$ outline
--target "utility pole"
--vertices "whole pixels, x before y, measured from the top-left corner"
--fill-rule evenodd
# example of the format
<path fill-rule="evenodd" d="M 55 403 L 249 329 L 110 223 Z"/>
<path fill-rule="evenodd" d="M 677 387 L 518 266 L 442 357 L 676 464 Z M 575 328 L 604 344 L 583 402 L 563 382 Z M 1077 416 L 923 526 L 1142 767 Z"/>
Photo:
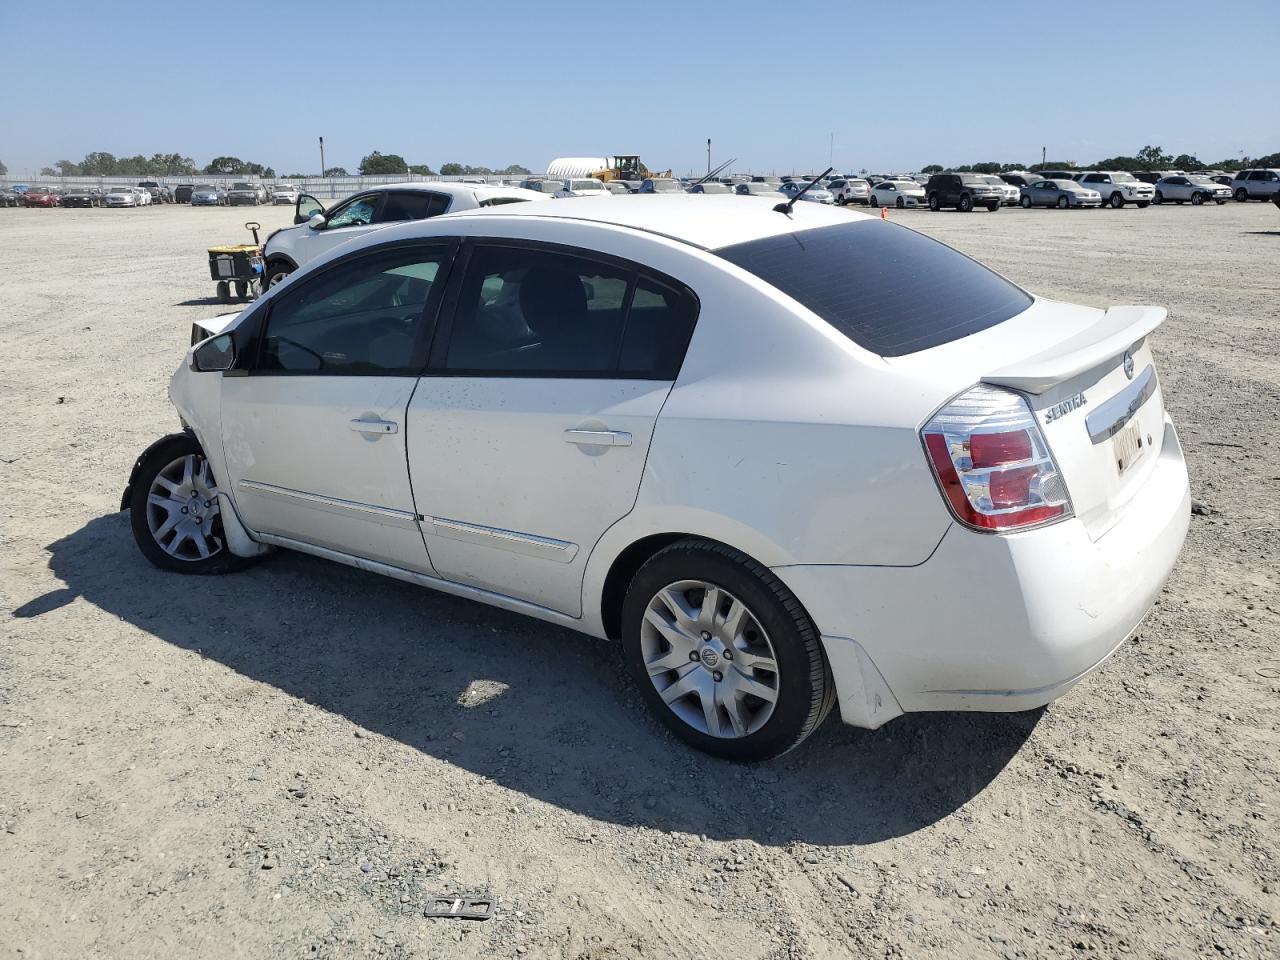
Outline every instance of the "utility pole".
<path fill-rule="evenodd" d="M 709 175 L 711 171 L 711 140 L 709 137 L 707 140 L 707 174 Z"/>
<path fill-rule="evenodd" d="M 833 157 L 834 155 L 834 132 L 830 132 L 829 160 L 829 166 L 834 167 Z"/>
<path fill-rule="evenodd" d="M 1046 163 L 1047 147 L 1042 146 L 1042 168 Z"/>
<path fill-rule="evenodd" d="M 323 179 L 325 171 L 324 148 L 324 140 L 323 136 L 319 136 L 319 143 L 321 165 L 320 176 Z"/>

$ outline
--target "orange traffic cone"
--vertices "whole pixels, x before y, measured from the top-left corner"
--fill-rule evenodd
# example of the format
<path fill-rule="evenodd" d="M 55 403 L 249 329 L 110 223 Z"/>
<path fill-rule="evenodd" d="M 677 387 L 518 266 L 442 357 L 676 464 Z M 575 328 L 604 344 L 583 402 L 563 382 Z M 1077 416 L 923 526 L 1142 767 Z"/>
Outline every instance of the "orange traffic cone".
<path fill-rule="evenodd" d="M 881 205 L 880 210 L 880 218 L 883 220 L 887 220 L 887 207 Z"/>

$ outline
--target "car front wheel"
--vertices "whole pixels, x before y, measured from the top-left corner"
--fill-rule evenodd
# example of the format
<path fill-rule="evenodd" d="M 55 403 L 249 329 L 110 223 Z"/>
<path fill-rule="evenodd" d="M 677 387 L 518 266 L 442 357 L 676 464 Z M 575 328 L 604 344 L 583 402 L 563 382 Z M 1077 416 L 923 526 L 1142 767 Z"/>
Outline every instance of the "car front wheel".
<path fill-rule="evenodd" d="M 1114 209 L 1120 209 L 1125 205 L 1125 201 L 1119 192 L 1114 192 L 1110 195 L 1109 202 L 1110 206 Z"/>
<path fill-rule="evenodd" d="M 254 559 L 236 556 L 227 549 L 218 499 L 218 488 L 203 450 L 194 436 L 184 433 L 168 437 L 148 450 L 135 469 L 129 500 L 132 532 L 140 550 L 155 566 L 168 571 L 193 574 L 205 574 L 229 572 L 250 565 Z"/>
<path fill-rule="evenodd" d="M 289 266 L 287 262 L 281 261 L 276 261 L 268 264 L 264 274 L 262 287 L 264 290 L 269 289 L 284 280 L 289 274 L 293 272 L 293 268 Z"/>
<path fill-rule="evenodd" d="M 1192 205 L 1202 205 L 1205 198 L 1202 193 L 1197 192 L 1192 194 L 1191 201 Z"/>
<path fill-rule="evenodd" d="M 1057 201 L 1057 207 L 1060 209 L 1067 209 L 1069 206 L 1069 202 L 1068 198 L 1064 196 L 1060 196 Z"/>
<path fill-rule="evenodd" d="M 719 543 L 692 539 L 677 542 L 654 555 L 634 577 L 623 604 L 624 656 L 647 704 L 661 722 L 683 741 L 707 753 L 738 761 L 760 761 L 778 756 L 797 746 L 818 727 L 834 703 L 835 689 L 816 628 L 796 598 L 766 567 Z"/>

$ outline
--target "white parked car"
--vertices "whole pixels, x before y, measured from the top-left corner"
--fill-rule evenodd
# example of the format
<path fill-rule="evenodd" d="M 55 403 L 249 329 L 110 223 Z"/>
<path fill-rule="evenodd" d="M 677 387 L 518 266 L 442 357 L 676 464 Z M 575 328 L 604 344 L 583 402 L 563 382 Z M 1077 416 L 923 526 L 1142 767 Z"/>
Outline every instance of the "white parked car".
<path fill-rule="evenodd" d="M 1152 185 L 1138 179 L 1132 174 L 1121 171 L 1085 171 L 1074 175 L 1074 179 L 1086 188 L 1098 192 L 1104 204 L 1116 209 L 1122 208 L 1126 203 L 1133 203 L 1140 208 L 1145 208 L 1152 202 L 1154 193 Z"/>
<path fill-rule="evenodd" d="M 1195 174 L 1187 174 L 1162 178 L 1155 184 L 1153 202 L 1158 204 L 1169 201 L 1180 204 L 1187 200 L 1194 205 L 1200 205 L 1211 200 L 1220 205 L 1232 199 L 1232 191 L 1230 187 L 1214 181 L 1207 176 Z"/>
<path fill-rule="evenodd" d="M 809 736 L 835 704 L 846 723 L 874 729 L 906 711 L 1018 711 L 1049 703 L 1107 660 L 1146 615 L 1178 556 L 1190 518 L 1188 479 L 1176 429 L 1166 414 L 1150 342 L 1166 311 L 1137 305 L 1097 309 L 1038 299 L 950 247 L 880 218 L 800 203 L 787 213 L 736 199 L 681 196 L 634 203 L 519 204 L 389 226 L 319 258 L 238 314 L 203 323 L 168 391 L 186 429 L 153 444 L 137 461 L 124 496 L 139 548 L 159 568 L 188 573 L 230 572 L 275 547 L 290 548 L 621 642 L 631 676 L 660 720 L 690 745 L 748 761 L 779 755 Z"/>
<path fill-rule="evenodd" d="M 614 196 L 600 179 L 590 178 L 572 178 L 563 180 L 559 188 L 553 195 L 558 198 L 593 197 Z"/>
<path fill-rule="evenodd" d="M 300 195 L 300 189 L 295 185 L 282 184 L 274 187 L 271 194 L 271 203 L 274 205 L 296 205 Z"/>
<path fill-rule="evenodd" d="M 103 199 L 104 207 L 136 207 L 141 205 L 140 193 L 131 186 L 117 186 L 108 187 Z"/>
<path fill-rule="evenodd" d="M 837 205 L 846 205 L 852 203 L 870 205 L 870 186 L 865 179 L 851 177 L 834 178 L 830 183 L 828 189 L 832 194 Z"/>
<path fill-rule="evenodd" d="M 926 194 L 923 186 L 913 180 L 884 180 L 872 187 L 870 192 L 871 206 L 882 207 L 890 206 L 900 208 L 922 206 L 926 205 Z"/>
<path fill-rule="evenodd" d="M 794 199 L 798 196 L 801 201 L 807 201 L 822 204 L 834 204 L 835 200 L 834 195 L 828 190 L 817 184 L 805 190 L 810 181 L 794 180 L 782 184 L 778 189 L 786 198 Z"/>
<path fill-rule="evenodd" d="M 983 180 L 1000 189 L 1003 193 L 1003 205 L 1008 206 L 1016 205 L 1020 202 L 1021 191 L 1019 187 L 1010 184 L 997 175 L 985 174 L 987 175 L 980 175 Z"/>
<path fill-rule="evenodd" d="M 401 221 L 423 219 L 457 211 L 518 202 L 549 199 L 549 195 L 519 188 L 497 187 L 457 182 L 416 182 L 383 185 L 357 193 L 327 210 L 317 199 L 301 193 L 295 202 L 294 226 L 276 231 L 269 235 L 263 249 L 263 287 L 267 288 L 280 282 L 298 268 L 345 242 Z"/>

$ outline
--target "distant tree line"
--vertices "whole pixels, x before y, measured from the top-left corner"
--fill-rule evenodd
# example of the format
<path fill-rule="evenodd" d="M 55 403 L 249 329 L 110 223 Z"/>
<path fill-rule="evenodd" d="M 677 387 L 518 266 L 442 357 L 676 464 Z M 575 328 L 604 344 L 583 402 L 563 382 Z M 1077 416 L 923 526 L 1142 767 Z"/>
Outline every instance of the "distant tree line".
<path fill-rule="evenodd" d="M 1212 169 L 1231 171 L 1254 167 L 1280 167 L 1280 152 L 1257 158 L 1229 158 L 1213 163 L 1206 163 L 1189 154 L 1171 155 L 1158 146 L 1146 145 L 1133 156 L 1120 155 L 1099 160 L 1094 163 L 1081 166 L 1069 161 L 1036 163 L 1028 165 L 1016 163 L 984 162 L 948 167 L 955 172 L 967 172 L 996 174 L 1021 170 L 1033 172 L 1041 170 L 1068 170 L 1085 169 L 1135 172 L 1140 171 L 1176 169 L 1191 172 Z M 937 164 L 930 164 L 921 169 L 922 173 L 942 172 L 945 168 Z"/>
<path fill-rule="evenodd" d="M 91 152 L 79 162 L 61 160 L 40 170 L 40 176 L 82 177 L 87 176 L 192 176 L 200 173 L 214 175 L 252 175 L 271 178 L 276 175 L 271 167 L 233 157 L 224 156 L 215 158 L 202 168 L 198 168 L 192 158 L 176 153 L 156 153 L 149 158 L 142 155 L 118 157 L 106 152 Z"/>
<path fill-rule="evenodd" d="M 402 156 L 394 154 L 384 154 L 376 150 L 361 159 L 359 174 L 367 176 L 393 174 L 412 174 L 426 176 L 437 175 L 428 164 L 410 165 Z M 513 164 L 501 169 L 492 169 L 487 167 L 467 165 L 456 162 L 449 162 L 442 165 L 439 172 L 442 176 L 487 175 L 528 175 L 532 172 L 527 168 L 517 164 Z"/>

